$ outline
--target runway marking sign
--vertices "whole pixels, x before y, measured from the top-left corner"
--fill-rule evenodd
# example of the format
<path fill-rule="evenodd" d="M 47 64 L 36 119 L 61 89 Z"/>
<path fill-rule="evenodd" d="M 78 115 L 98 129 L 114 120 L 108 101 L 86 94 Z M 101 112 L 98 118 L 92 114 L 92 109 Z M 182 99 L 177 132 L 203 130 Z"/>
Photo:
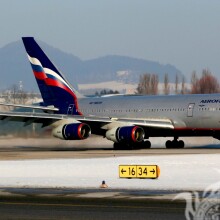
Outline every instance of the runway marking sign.
<path fill-rule="evenodd" d="M 159 166 L 155 165 L 119 165 L 119 177 L 122 178 L 144 178 L 155 179 L 159 177 L 160 173 L 160 171 Z"/>

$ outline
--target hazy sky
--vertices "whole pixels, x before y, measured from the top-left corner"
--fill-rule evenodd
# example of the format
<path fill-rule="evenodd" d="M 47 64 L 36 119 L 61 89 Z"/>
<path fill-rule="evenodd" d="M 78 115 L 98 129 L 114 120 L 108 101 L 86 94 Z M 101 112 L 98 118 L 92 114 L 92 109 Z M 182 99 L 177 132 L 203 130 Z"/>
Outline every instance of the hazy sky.
<path fill-rule="evenodd" d="M 35 1 L 27 0 L 0 0 L 0 47 L 1 47 L 13 41 L 17 41 L 23 36 L 32 36 L 62 50 L 73 54 L 83 59 L 88 59 L 110 54 L 125 55 L 156 61 L 165 64 L 169 63 L 174 65 L 178 68 L 188 77 L 193 70 L 200 72 L 202 68 L 208 68 L 220 79 L 220 0 L 61 0 L 39 0 Z"/>

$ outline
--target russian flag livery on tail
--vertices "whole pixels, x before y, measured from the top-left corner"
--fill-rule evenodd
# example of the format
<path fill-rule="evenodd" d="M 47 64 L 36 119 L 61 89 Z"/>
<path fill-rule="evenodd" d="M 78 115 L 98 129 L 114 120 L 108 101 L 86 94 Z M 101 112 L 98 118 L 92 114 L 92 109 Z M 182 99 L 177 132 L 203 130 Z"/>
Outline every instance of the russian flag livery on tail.
<path fill-rule="evenodd" d="M 83 115 L 79 110 L 78 105 L 78 101 L 75 90 L 72 88 L 68 82 L 60 72 L 53 64 L 47 56 L 36 42 L 33 37 L 23 37 L 22 39 L 34 74 L 44 102 L 43 105 L 46 106 L 53 106 L 59 109 L 57 113 L 62 114 Z"/>

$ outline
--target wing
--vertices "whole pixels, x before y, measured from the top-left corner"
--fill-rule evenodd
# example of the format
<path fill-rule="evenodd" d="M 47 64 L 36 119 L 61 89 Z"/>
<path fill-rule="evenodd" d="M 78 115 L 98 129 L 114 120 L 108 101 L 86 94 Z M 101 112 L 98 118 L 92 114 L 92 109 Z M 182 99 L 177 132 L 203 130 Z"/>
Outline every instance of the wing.
<path fill-rule="evenodd" d="M 116 127 L 130 126 L 134 125 L 143 128 L 146 134 L 150 134 L 149 131 L 153 131 L 153 134 L 155 130 L 173 130 L 174 126 L 172 120 L 164 118 L 147 118 L 143 119 L 125 118 L 109 118 L 89 117 L 85 117 L 83 118 L 79 118 L 77 119 L 78 121 L 86 123 L 90 125 L 92 132 L 92 133 L 105 136 L 106 131 Z"/>
<path fill-rule="evenodd" d="M 142 119 L 122 118 L 118 118 L 100 117 L 90 116 L 86 117 L 82 116 L 76 116 L 56 114 L 44 113 L 21 112 L 0 112 L 0 120 L 2 120 L 6 122 L 9 121 L 15 121 L 24 122 L 24 126 L 26 126 L 32 123 L 42 123 L 42 127 L 48 126 L 58 121 L 65 120 L 68 124 L 68 120 L 72 121 L 73 120 L 86 123 L 91 126 L 91 128 L 106 130 L 110 129 L 114 127 L 117 127 L 129 125 L 136 125 L 144 128 L 161 129 L 174 129 L 174 124 L 173 126 L 172 120 L 165 118 L 148 118 Z M 93 131 L 91 132 L 95 133 L 97 132 Z"/>
<path fill-rule="evenodd" d="M 24 126 L 31 125 L 29 124 L 36 123 L 42 123 L 42 127 L 48 126 L 54 123 L 55 122 L 63 119 L 61 115 L 50 114 L 44 113 L 38 113 L 20 112 L 0 112 L 0 120 L 4 121 L 2 122 L 15 121 L 20 122 L 24 122 Z"/>

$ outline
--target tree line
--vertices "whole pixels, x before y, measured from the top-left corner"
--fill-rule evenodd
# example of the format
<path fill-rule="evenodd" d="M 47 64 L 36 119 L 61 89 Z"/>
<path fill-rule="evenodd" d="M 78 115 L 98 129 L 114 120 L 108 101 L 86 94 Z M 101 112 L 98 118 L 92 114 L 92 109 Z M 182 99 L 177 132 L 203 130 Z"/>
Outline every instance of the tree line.
<path fill-rule="evenodd" d="M 115 90 L 116 91 L 104 89 L 99 92 L 97 90 L 95 93 L 95 96 L 101 96 L 113 94 L 119 94 L 119 91 Z"/>
<path fill-rule="evenodd" d="M 174 93 L 177 94 L 203 94 L 214 93 L 218 93 L 220 92 L 220 88 L 219 83 L 216 77 L 207 69 L 203 69 L 202 72 L 201 77 L 198 77 L 196 71 L 193 71 L 191 78 L 191 88 L 186 88 L 185 82 L 185 78 L 183 76 L 181 80 L 180 80 L 177 74 L 176 76 L 174 86 Z M 157 74 L 153 74 L 145 73 L 140 76 L 139 82 L 136 91 L 137 94 L 152 95 L 157 95 L 158 91 L 159 79 Z M 169 77 L 168 74 L 164 74 L 163 90 L 163 94 L 167 95 L 170 94 L 171 90 L 171 85 L 169 81 Z"/>

